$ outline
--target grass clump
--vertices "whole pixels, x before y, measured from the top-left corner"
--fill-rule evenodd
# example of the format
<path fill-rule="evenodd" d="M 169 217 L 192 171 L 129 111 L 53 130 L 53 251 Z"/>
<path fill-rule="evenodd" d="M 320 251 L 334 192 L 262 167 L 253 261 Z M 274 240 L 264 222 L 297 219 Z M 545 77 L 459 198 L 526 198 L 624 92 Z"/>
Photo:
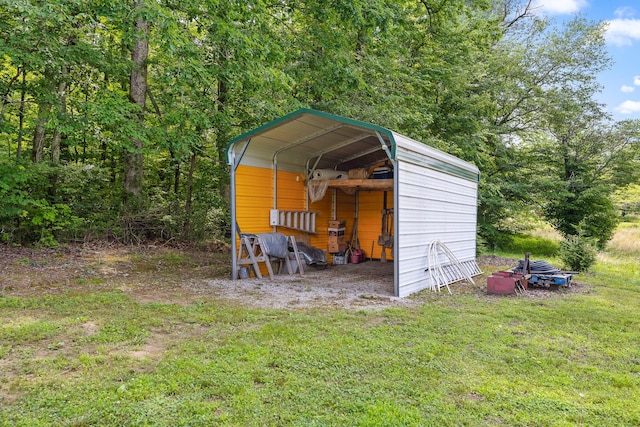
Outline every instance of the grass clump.
<path fill-rule="evenodd" d="M 607 251 L 622 256 L 634 256 L 640 259 L 640 219 L 634 220 L 636 221 L 623 222 L 619 224 L 619 227 L 613 238 L 607 243 Z"/>

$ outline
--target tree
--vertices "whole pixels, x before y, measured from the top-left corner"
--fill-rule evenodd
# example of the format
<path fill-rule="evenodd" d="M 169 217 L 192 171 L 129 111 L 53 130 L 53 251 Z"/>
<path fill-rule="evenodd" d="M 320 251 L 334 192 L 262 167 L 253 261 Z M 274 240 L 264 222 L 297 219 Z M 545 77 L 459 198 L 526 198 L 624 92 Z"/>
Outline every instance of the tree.
<path fill-rule="evenodd" d="M 227 143 L 234 136 L 303 106 L 383 125 L 477 164 L 481 170 L 479 224 L 483 237 L 498 235 L 503 220 L 518 209 L 531 208 L 546 190 L 553 189 L 554 199 L 538 210 L 570 218 L 551 206 L 586 205 L 607 196 L 614 186 L 638 181 L 637 125 L 631 122 L 611 125 L 593 100 L 596 73 L 608 64 L 601 42 L 602 27 L 579 18 L 558 28 L 532 14 L 531 2 L 471 0 L 401 2 L 390 0 L 300 0 L 266 1 L 205 0 L 200 2 L 75 0 L 3 1 L 0 9 L 0 100 L 0 133 L 3 143 L 0 160 L 3 170 L 18 170 L 30 180 L 5 180 L 14 190 L 2 194 L 29 195 L 25 182 L 47 182 L 37 199 L 10 202 L 30 209 L 5 210 L 0 226 L 23 228 L 44 213 L 63 219 L 65 206 L 84 219 L 83 227 L 110 230 L 122 237 L 122 212 L 135 219 L 147 237 L 199 237 L 224 228 L 228 174 L 224 156 Z M 29 161 L 11 164 L 28 149 L 37 165 Z M 584 214 L 567 221 L 574 228 L 586 218 Z M 31 218 L 8 219 L 27 210 Z M 50 225 L 57 235 L 68 232 Z M 23 236 L 36 236 L 24 229 Z"/>
<path fill-rule="evenodd" d="M 603 123 L 598 103 L 584 101 L 575 106 L 573 114 L 568 114 L 571 109 L 566 101 L 561 113 L 555 112 L 563 118 L 560 123 L 550 121 L 549 142 L 532 144 L 532 148 L 540 153 L 539 160 L 546 163 L 550 185 L 541 187 L 547 194 L 542 205 L 546 218 L 564 235 L 581 235 L 595 240 L 598 247 L 602 249 L 612 236 L 618 221 L 618 212 L 612 200 L 612 194 L 620 183 L 620 171 L 631 169 L 637 164 L 637 153 L 640 134 L 637 122 Z M 632 175 L 624 180 L 633 182 Z M 588 108 L 590 104 L 594 112 L 590 114 Z"/>
<path fill-rule="evenodd" d="M 627 215 L 636 216 L 640 215 L 640 184 L 631 184 L 621 188 L 614 193 L 613 198 L 614 202 L 620 211 L 623 218 L 627 218 Z"/>
<path fill-rule="evenodd" d="M 624 150 L 603 106 L 595 101 L 595 96 L 601 88 L 596 80 L 597 74 L 608 67 L 611 61 L 605 49 L 602 25 L 577 17 L 563 26 L 556 26 L 551 22 L 532 16 L 506 26 L 505 36 L 495 47 L 489 61 L 492 72 L 482 83 L 494 100 L 491 144 L 486 145 L 495 153 L 494 159 L 482 168 L 485 181 L 492 185 L 482 187 L 480 212 L 487 213 L 489 221 L 483 224 L 483 214 L 479 224 L 495 234 L 502 218 L 510 215 L 512 210 L 538 208 L 555 227 L 565 235 L 585 234 L 596 239 L 601 248 L 610 237 L 616 222 L 616 215 L 609 198 L 612 189 L 609 177 L 615 165 L 623 166 L 624 162 L 620 155 Z"/>
<path fill-rule="evenodd" d="M 134 120 L 141 129 L 145 127 L 144 121 L 147 86 L 147 59 L 149 52 L 148 40 L 149 36 L 149 25 L 144 15 L 145 9 L 145 0 L 135 0 L 133 10 L 135 22 L 134 26 L 135 30 L 131 52 L 132 67 L 130 77 L 129 99 L 131 103 L 136 105 L 138 110 Z M 126 148 L 125 157 L 125 166 L 124 185 L 125 193 L 136 198 L 140 196 L 143 186 L 143 142 L 141 136 L 134 136 L 131 142 L 131 146 Z"/>

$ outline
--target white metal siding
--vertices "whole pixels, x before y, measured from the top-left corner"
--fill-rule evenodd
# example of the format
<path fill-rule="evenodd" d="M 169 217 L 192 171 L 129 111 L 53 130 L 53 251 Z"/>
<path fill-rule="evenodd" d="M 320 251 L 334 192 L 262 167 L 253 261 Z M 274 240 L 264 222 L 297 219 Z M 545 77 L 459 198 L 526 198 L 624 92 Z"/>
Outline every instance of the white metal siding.
<path fill-rule="evenodd" d="M 428 287 L 427 258 L 427 246 L 433 239 L 439 239 L 448 246 L 460 261 L 475 259 L 476 239 L 477 182 L 455 176 L 410 162 L 398 160 L 396 166 L 398 185 L 397 239 L 398 251 L 398 296 L 403 297 Z"/>

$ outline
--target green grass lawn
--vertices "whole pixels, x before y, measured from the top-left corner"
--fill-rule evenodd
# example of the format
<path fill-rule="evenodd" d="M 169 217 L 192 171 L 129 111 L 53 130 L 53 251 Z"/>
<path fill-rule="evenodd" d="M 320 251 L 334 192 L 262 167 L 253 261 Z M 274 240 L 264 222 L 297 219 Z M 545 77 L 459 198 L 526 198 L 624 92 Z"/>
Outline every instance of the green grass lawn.
<path fill-rule="evenodd" d="M 210 301 L 182 304 L 140 303 L 120 291 L 91 291 L 27 297 L 0 296 L 0 425 L 13 426 L 211 426 L 526 426 L 640 426 L 640 272 L 637 254 L 625 255 L 617 251 L 603 254 L 593 272 L 577 278 L 589 292 L 565 293 L 546 298 L 435 294 L 420 306 L 377 310 L 282 310 L 252 309 Z"/>

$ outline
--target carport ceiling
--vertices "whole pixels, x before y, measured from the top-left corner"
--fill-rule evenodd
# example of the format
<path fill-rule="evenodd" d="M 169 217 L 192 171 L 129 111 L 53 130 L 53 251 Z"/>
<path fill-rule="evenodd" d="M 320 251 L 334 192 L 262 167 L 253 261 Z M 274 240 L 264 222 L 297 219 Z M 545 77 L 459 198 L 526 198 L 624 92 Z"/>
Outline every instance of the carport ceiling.
<path fill-rule="evenodd" d="M 278 165 L 295 165 L 299 168 L 309 162 L 309 166 L 318 169 L 326 168 L 344 170 L 359 167 L 366 167 L 389 158 L 382 146 L 380 137 L 393 155 L 394 147 L 393 133 L 385 128 L 309 109 L 301 109 L 282 118 L 266 124 L 231 141 L 227 149 L 229 153 L 236 145 L 243 146 L 246 141 L 250 141 L 245 154 L 270 163 L 275 161 Z"/>

